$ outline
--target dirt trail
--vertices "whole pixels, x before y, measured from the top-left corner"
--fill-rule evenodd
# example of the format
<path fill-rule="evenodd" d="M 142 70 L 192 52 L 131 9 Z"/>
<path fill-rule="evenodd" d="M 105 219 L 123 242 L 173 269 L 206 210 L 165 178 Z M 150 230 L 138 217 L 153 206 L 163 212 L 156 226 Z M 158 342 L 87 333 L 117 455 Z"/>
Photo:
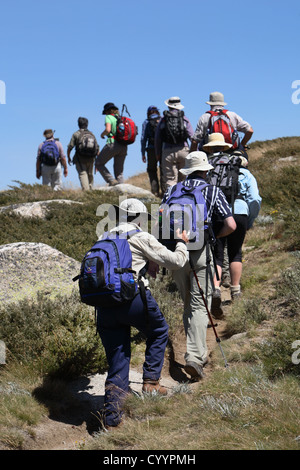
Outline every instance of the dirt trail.
<path fill-rule="evenodd" d="M 70 390 L 74 396 L 77 406 L 69 407 L 67 402 L 49 413 L 40 424 L 33 429 L 33 436 L 26 438 L 24 446 L 25 450 L 74 450 L 79 449 L 92 438 L 92 434 L 99 428 L 99 418 L 96 412 L 103 406 L 104 388 L 106 374 L 98 374 L 78 379 L 70 384 Z M 197 387 L 199 382 L 190 382 L 184 371 L 185 337 L 183 328 L 172 342 L 171 353 L 165 362 L 162 373 L 161 384 L 168 388 L 171 395 L 173 387 L 181 383 L 188 383 L 191 388 Z M 130 369 L 130 385 L 133 391 L 141 394 L 142 382 L 141 368 L 138 370 Z M 207 335 L 208 354 L 218 347 L 215 335 L 212 328 L 208 328 Z M 222 339 L 225 330 L 226 320 L 216 320 L 217 335 Z M 214 365 L 212 361 L 205 368 L 206 378 L 210 374 Z M 222 295 L 224 299 L 228 299 L 228 293 L 225 289 Z"/>

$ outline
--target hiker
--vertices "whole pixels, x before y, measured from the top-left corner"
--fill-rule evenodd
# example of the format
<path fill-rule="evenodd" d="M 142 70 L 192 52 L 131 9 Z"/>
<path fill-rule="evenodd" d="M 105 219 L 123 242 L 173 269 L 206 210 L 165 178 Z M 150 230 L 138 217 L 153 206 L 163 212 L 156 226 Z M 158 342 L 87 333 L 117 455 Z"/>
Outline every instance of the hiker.
<path fill-rule="evenodd" d="M 169 108 L 163 112 L 163 116 L 157 127 L 155 135 L 155 149 L 157 161 L 161 162 L 162 177 L 161 186 L 162 193 L 164 194 L 168 186 L 172 186 L 184 178 L 178 171 L 185 165 L 185 159 L 189 152 L 189 145 L 188 140 L 190 140 L 193 134 L 193 129 L 190 122 L 182 110 L 184 108 L 179 97 L 172 97 L 164 102 Z"/>
<path fill-rule="evenodd" d="M 118 184 L 122 184 L 124 182 L 123 173 L 124 164 L 127 153 L 127 146 L 116 141 L 115 139 L 117 124 L 117 117 L 120 115 L 119 110 L 114 103 L 108 102 L 103 107 L 102 115 L 105 115 L 105 128 L 100 137 L 104 140 L 107 136 L 106 144 L 102 149 L 99 155 L 96 159 L 95 166 L 96 168 L 109 186 L 114 186 Z M 114 178 L 111 174 L 107 167 L 105 166 L 113 157 L 114 163 L 113 167 L 114 171 Z"/>
<path fill-rule="evenodd" d="M 155 392 L 161 395 L 167 395 L 167 389 L 160 385 L 159 381 L 164 360 L 164 356 L 168 337 L 168 326 L 148 286 L 148 281 L 144 278 L 145 274 L 143 273 L 142 280 L 146 288 L 145 293 L 147 310 L 146 314 L 141 287 L 132 301 L 118 307 L 109 308 L 97 307 L 97 328 L 105 350 L 109 367 L 105 387 L 104 424 L 108 428 L 117 426 L 121 421 L 123 412 L 122 408 L 123 402 L 129 392 L 130 344 L 131 336 L 130 327 L 134 327 L 145 335 L 146 341 L 145 361 L 143 367 L 143 392 Z M 188 258 L 186 244 L 188 240 L 185 233 L 178 234 L 179 239 L 174 253 L 170 251 L 157 241 L 155 237 L 139 227 L 144 225 L 143 220 L 148 225 L 148 216 L 147 209 L 142 202 L 133 198 L 123 200 L 118 208 L 119 216 L 119 224 L 108 233 L 115 234 L 127 234 L 129 244 L 132 256 L 132 268 L 135 272 L 134 277 L 138 280 L 138 274 L 144 271 L 150 261 L 148 272 L 155 276 L 155 265 L 159 265 L 174 270 L 184 266 Z M 154 266 L 153 272 L 150 265 Z M 131 231 L 135 232 L 130 236 Z"/>
<path fill-rule="evenodd" d="M 147 162 L 147 171 L 149 178 L 150 183 L 151 191 L 155 196 L 159 197 L 159 191 L 158 166 L 158 162 L 156 159 L 154 144 L 154 140 L 155 132 L 157 125 L 160 119 L 160 113 L 157 107 L 153 106 L 149 106 L 147 110 L 147 119 L 143 123 L 142 127 L 141 144 L 142 161 L 145 163 Z"/>
<path fill-rule="evenodd" d="M 183 319 L 186 336 L 185 370 L 192 378 L 197 380 L 204 377 L 203 368 L 208 363 L 207 354 L 206 334 L 208 323 L 207 311 L 194 276 L 192 265 L 202 288 L 209 308 L 211 303 L 213 268 L 213 259 L 211 251 L 211 244 L 207 242 L 212 238 L 212 234 L 206 229 L 202 246 L 194 245 L 188 246 L 189 258 L 184 267 L 172 273 L 174 279 L 184 303 L 184 310 Z M 220 189 L 206 183 L 205 179 L 208 171 L 213 168 L 208 162 L 206 154 L 201 151 L 194 151 L 187 155 L 184 168 L 178 170 L 187 178 L 182 182 L 170 187 L 164 197 L 162 202 L 166 204 L 179 185 L 184 186 L 188 193 L 192 193 L 196 196 L 199 191 L 203 195 L 206 208 L 206 219 L 211 225 L 215 237 L 224 237 L 235 231 L 236 225 L 226 198 Z M 215 225 L 218 220 L 218 233 L 215 229 Z"/>
<path fill-rule="evenodd" d="M 192 137 L 192 143 L 190 148 L 191 152 L 197 149 L 202 150 L 204 145 L 207 141 L 208 134 L 218 132 L 223 133 L 223 134 L 227 143 L 233 144 L 233 149 L 238 148 L 244 152 L 246 158 L 248 158 L 246 151 L 247 145 L 253 134 L 253 129 L 251 125 L 240 117 L 239 115 L 232 111 L 225 109 L 226 104 L 224 101 L 224 95 L 219 92 L 212 92 L 210 95 L 209 100 L 205 103 L 210 105 L 210 110 L 206 112 L 199 118 L 194 135 Z M 216 122 L 221 125 L 217 128 L 213 128 L 212 121 L 221 113 L 225 113 L 225 116 L 221 116 L 221 121 Z M 240 143 L 238 133 L 240 132 L 244 134 L 243 138 Z M 231 125 L 231 130 L 228 129 L 227 122 Z M 233 130 L 233 137 L 231 133 Z"/>
<path fill-rule="evenodd" d="M 236 156 L 240 158 L 240 166 L 238 176 L 237 194 L 235 199 L 233 205 L 229 202 L 237 228 L 234 232 L 223 238 L 216 239 L 215 252 L 216 261 L 219 277 L 221 279 L 224 260 L 225 243 L 227 247 L 230 277 L 230 289 L 232 301 L 241 296 L 241 288 L 240 283 L 242 272 L 242 247 L 246 233 L 253 225 L 255 218 L 258 216 L 261 204 L 261 199 L 256 180 L 247 167 L 248 163 L 247 159 L 237 151 L 237 152 L 229 157 L 232 159 Z M 211 162 L 219 156 L 225 155 L 231 145 L 226 143 L 222 135 L 216 133 L 211 135 L 209 141 L 203 148 L 205 151 L 209 152 L 208 157 Z M 214 281 L 215 289 L 213 293 L 211 312 L 215 318 L 219 318 L 223 316 L 222 304 L 220 286 L 220 281 L 215 276 Z"/>
<path fill-rule="evenodd" d="M 38 180 L 42 175 L 42 184 L 44 185 L 51 186 L 54 191 L 62 190 L 62 166 L 64 170 L 63 173 L 66 178 L 68 174 L 67 164 L 62 144 L 58 140 L 54 138 L 54 131 L 51 129 L 46 129 L 43 134 L 46 140 L 39 145 L 37 154 L 36 165 L 36 176 Z"/>
<path fill-rule="evenodd" d="M 83 117 L 78 117 L 78 124 L 79 130 L 73 134 L 67 148 L 67 156 L 69 165 L 75 163 L 79 178 L 82 190 L 90 190 L 93 188 L 94 180 L 94 174 L 93 176 L 95 156 L 99 154 L 99 146 L 93 133 L 88 130 L 88 119 Z M 70 156 L 71 152 L 75 146 L 75 154 L 72 161 Z"/>

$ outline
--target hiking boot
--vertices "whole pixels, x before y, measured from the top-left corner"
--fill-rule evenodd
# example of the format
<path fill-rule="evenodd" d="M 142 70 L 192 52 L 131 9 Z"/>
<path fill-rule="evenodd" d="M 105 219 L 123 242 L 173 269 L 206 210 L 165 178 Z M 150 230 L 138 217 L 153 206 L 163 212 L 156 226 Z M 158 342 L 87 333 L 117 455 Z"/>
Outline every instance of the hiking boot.
<path fill-rule="evenodd" d="M 221 293 L 220 289 L 216 288 L 212 295 L 211 314 L 215 317 L 213 318 L 219 319 L 223 317 L 223 311 L 222 306 Z"/>
<path fill-rule="evenodd" d="M 111 186 L 115 186 L 119 184 L 117 180 L 113 180 L 108 183 L 110 187 Z"/>
<path fill-rule="evenodd" d="M 231 284 L 231 281 L 230 276 L 226 275 L 225 275 L 223 276 L 222 277 L 222 286 L 226 288 L 229 288 Z"/>
<path fill-rule="evenodd" d="M 241 289 L 239 285 L 237 286 L 231 286 L 231 297 L 232 301 L 239 300 L 237 299 L 241 298 L 242 294 L 241 293 Z"/>
<path fill-rule="evenodd" d="M 191 361 L 192 362 L 187 362 L 184 367 L 185 372 L 190 375 L 193 379 L 200 378 L 204 378 L 205 375 L 204 374 L 202 365 L 196 363 Z"/>
<path fill-rule="evenodd" d="M 167 395 L 167 389 L 159 384 L 159 380 L 145 379 L 144 378 L 142 390 L 145 393 L 156 393 L 160 395 Z"/>

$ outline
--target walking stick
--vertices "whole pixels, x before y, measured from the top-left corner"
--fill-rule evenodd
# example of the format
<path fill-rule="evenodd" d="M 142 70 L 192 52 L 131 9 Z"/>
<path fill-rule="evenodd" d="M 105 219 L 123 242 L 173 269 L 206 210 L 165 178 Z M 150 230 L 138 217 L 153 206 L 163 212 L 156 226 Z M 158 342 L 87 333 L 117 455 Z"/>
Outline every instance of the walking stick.
<path fill-rule="evenodd" d="M 189 262 L 199 289 L 203 301 L 212 327 L 216 338 L 216 342 L 217 342 L 220 348 L 221 353 L 225 363 L 225 368 L 226 368 L 230 367 L 227 361 L 221 345 L 221 341 L 218 335 L 216 330 L 210 313 L 208 307 L 204 294 L 203 290 L 201 287 L 191 259 L 190 258 Z"/>

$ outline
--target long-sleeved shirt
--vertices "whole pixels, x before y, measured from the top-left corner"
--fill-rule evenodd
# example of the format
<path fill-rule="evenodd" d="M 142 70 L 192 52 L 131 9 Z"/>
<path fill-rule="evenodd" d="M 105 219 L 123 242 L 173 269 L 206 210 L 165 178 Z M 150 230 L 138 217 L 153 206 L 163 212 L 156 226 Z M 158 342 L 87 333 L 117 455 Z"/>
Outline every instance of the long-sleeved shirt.
<path fill-rule="evenodd" d="M 145 265 L 147 261 L 151 261 L 161 266 L 173 271 L 178 269 L 184 266 L 188 259 L 188 251 L 185 243 L 177 243 L 175 252 L 169 250 L 163 245 L 151 234 L 145 231 L 140 231 L 132 235 L 128 240 L 132 255 L 132 268 L 136 273 L 135 275 L 136 279 L 139 272 Z M 137 224 L 122 222 L 116 227 L 109 232 L 127 233 L 139 228 Z"/>
<path fill-rule="evenodd" d="M 165 142 L 163 142 L 162 134 L 163 128 L 165 124 L 164 122 L 164 118 L 162 118 L 158 124 L 155 134 L 155 149 L 156 155 L 161 155 L 162 149 L 163 146 L 173 148 L 171 147 L 183 145 L 182 146 L 182 147 L 186 146 L 187 148 L 189 145 L 188 140 L 185 141 L 180 144 L 173 144 L 175 145 Z M 186 116 L 183 117 L 185 125 L 189 138 L 190 139 L 191 139 L 194 133 L 192 126 L 189 120 Z M 179 113 L 178 112 L 178 110 L 172 109 L 168 110 L 173 114 Z"/>
<path fill-rule="evenodd" d="M 255 219 L 258 215 L 260 210 L 262 198 L 259 194 L 259 192 L 256 179 L 247 168 L 241 168 L 239 176 L 239 191 L 238 196 L 241 198 L 237 198 L 234 203 L 234 214 L 244 214 L 248 216 L 248 229 L 252 227 Z"/>

